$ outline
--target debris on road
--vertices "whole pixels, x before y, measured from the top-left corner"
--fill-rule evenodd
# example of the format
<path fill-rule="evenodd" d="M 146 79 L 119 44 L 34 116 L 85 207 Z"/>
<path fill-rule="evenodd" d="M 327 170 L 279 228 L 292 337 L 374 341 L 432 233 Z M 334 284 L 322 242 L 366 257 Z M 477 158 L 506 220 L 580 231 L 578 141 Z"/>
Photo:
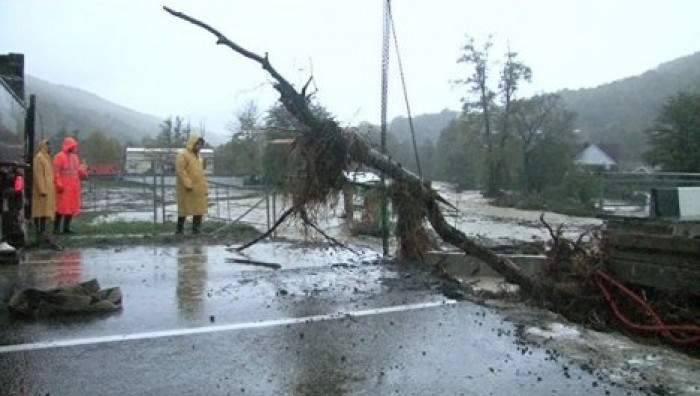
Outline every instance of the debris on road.
<path fill-rule="evenodd" d="M 15 292 L 10 299 L 8 306 L 10 313 L 17 315 L 32 318 L 40 318 L 70 314 L 85 314 L 111 312 L 122 308 L 122 294 L 119 287 L 110 288 L 101 290 L 97 280 L 93 279 L 85 282 L 66 285 L 47 290 L 41 290 L 33 288 L 28 288 Z"/>
<path fill-rule="evenodd" d="M 283 267 L 279 264 L 275 263 L 271 263 L 241 258 L 227 258 L 225 261 L 229 263 L 249 264 L 251 265 L 264 267 L 273 269 L 277 270 Z"/>

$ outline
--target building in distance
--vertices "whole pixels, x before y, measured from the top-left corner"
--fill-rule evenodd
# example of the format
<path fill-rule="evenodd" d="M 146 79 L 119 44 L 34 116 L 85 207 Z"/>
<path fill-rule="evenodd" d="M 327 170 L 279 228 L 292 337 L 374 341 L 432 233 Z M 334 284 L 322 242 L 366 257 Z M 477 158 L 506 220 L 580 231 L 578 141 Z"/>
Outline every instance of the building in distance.
<path fill-rule="evenodd" d="M 156 148 L 134 147 L 127 147 L 125 157 L 125 166 L 124 173 L 128 175 L 138 175 L 158 173 L 156 174 L 175 174 L 175 161 L 177 153 L 183 148 Z M 206 175 L 212 175 L 214 171 L 214 150 L 210 148 L 201 148 L 200 155 L 203 159 L 203 164 Z"/>

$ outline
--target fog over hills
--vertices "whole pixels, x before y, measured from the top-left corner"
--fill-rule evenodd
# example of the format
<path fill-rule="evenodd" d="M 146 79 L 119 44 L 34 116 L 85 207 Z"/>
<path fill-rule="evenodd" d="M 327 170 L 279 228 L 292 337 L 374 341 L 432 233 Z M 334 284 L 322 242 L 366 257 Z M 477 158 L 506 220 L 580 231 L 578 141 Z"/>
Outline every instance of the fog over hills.
<path fill-rule="evenodd" d="M 115 137 L 122 143 L 130 141 L 134 143 L 140 142 L 143 137 L 156 135 L 159 130 L 158 125 L 163 121 L 155 116 L 144 114 L 111 102 L 87 91 L 63 85 L 56 84 L 31 76 L 26 76 L 26 94 L 36 94 L 37 99 L 37 134 L 49 136 L 54 134 L 62 128 L 69 131 L 80 130 L 80 136 L 86 136 L 95 131 L 100 131 L 109 136 Z"/>
<path fill-rule="evenodd" d="M 646 138 L 644 132 L 653 122 L 661 107 L 668 97 L 682 90 L 690 92 L 700 92 L 700 52 L 664 63 L 640 75 L 626 78 L 592 88 L 558 91 L 566 107 L 578 114 L 574 125 L 581 130 L 581 141 L 605 144 L 612 155 L 624 162 L 638 162 L 645 147 Z M 100 131 L 123 142 L 139 143 L 144 137 L 156 135 L 163 120 L 113 103 L 87 91 L 67 86 L 55 84 L 27 75 L 27 92 L 37 94 L 38 122 L 36 133 L 50 135 L 63 128 L 69 131 L 79 130 L 82 137 L 96 131 Z M 445 109 L 438 113 L 416 115 L 413 119 L 418 143 L 425 141 L 437 141 L 443 129 L 459 114 L 458 110 Z M 395 117 L 387 128 L 401 141 L 411 140 L 408 120 L 404 117 Z"/>
<path fill-rule="evenodd" d="M 669 97 L 683 91 L 691 93 L 700 93 L 700 51 L 696 53 L 670 61 L 639 75 L 626 78 L 592 88 L 575 90 L 564 90 L 559 92 L 566 106 L 577 114 L 576 127 L 582 131 L 582 139 L 595 143 L 605 144 L 613 156 L 624 162 L 639 162 L 639 158 L 646 147 L 646 138 L 644 131 L 652 125 L 663 105 Z"/>
<path fill-rule="evenodd" d="M 617 124 L 627 124 L 624 126 L 640 128 L 652 121 L 668 97 L 681 91 L 696 92 L 700 91 L 700 52 L 661 64 L 657 67 L 639 75 L 626 78 L 592 88 L 573 90 L 563 90 L 558 92 L 562 97 L 569 108 L 577 113 L 578 125 L 595 136 L 607 134 Z"/>
<path fill-rule="evenodd" d="M 700 92 L 700 51 L 665 63 L 644 73 L 594 87 L 582 89 L 557 91 L 566 107 L 577 114 L 574 125 L 580 132 L 580 141 L 600 144 L 619 161 L 628 166 L 640 163 L 642 154 L 647 148 L 645 131 L 652 126 L 660 110 L 669 97 L 683 91 L 694 93 Z M 460 113 L 455 111 L 444 110 L 440 113 L 419 115 L 413 118 L 418 142 L 425 140 L 436 141 L 445 126 Z M 410 131 L 406 117 L 396 117 L 387 128 L 402 142 L 410 138 Z"/>
<path fill-rule="evenodd" d="M 417 144 L 425 141 L 436 142 L 439 138 L 441 133 L 459 114 L 459 112 L 447 109 L 443 109 L 440 113 L 430 114 L 422 114 L 413 117 L 412 121 L 416 137 Z M 394 118 L 387 127 L 387 130 L 395 135 L 399 142 L 410 141 L 411 137 L 411 131 L 409 122 L 407 117 L 400 116 Z"/>

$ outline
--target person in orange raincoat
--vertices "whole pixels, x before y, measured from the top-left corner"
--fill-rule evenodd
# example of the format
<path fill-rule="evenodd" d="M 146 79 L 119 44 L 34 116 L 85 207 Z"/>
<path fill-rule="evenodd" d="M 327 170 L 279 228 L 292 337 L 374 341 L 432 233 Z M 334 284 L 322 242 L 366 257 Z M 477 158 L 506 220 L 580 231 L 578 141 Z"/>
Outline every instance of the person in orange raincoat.
<path fill-rule="evenodd" d="M 39 144 L 36 154 L 33 160 L 32 199 L 32 214 L 37 234 L 37 245 L 45 242 L 45 233 L 47 221 L 55 219 L 54 218 L 56 208 L 55 201 L 54 172 L 50 155 L 50 147 L 48 139 L 43 139 Z"/>
<path fill-rule="evenodd" d="M 78 143 L 74 138 L 69 136 L 64 139 L 61 151 L 56 154 L 53 159 L 54 173 L 54 181 L 56 193 L 56 213 L 54 221 L 54 234 L 62 233 L 67 234 L 72 234 L 73 232 L 70 227 L 71 219 L 80 212 L 81 202 L 81 187 L 80 180 L 87 178 L 87 171 L 81 163 L 77 153 Z"/>
<path fill-rule="evenodd" d="M 208 202 L 207 198 L 208 190 L 207 183 L 204 172 L 203 160 L 199 153 L 205 141 L 201 138 L 193 133 L 188 140 L 186 147 L 177 154 L 176 160 L 178 216 L 177 223 L 176 234 L 182 234 L 187 216 L 193 216 L 192 233 L 199 234 L 201 230 L 202 216 L 208 213 Z"/>

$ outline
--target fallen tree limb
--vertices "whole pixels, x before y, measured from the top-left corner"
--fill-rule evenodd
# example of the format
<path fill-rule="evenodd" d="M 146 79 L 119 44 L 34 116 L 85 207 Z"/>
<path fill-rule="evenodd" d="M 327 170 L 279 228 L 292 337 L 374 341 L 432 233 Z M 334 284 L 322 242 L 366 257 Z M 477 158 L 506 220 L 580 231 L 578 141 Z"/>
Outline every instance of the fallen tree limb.
<path fill-rule="evenodd" d="M 273 226 L 264 233 L 258 237 L 236 249 L 239 252 L 244 250 L 258 242 L 270 236 L 285 220 L 288 217 L 293 213 L 295 209 L 294 207 L 291 207 L 285 211 L 278 219 Z"/>
<path fill-rule="evenodd" d="M 337 247 L 346 249 L 352 252 L 352 253 L 359 254 L 358 252 L 346 245 L 337 240 L 326 233 L 311 221 L 306 213 L 307 212 L 302 212 L 301 217 L 305 224 L 311 227 L 315 230 L 331 243 L 331 245 Z"/>
<path fill-rule="evenodd" d="M 277 270 L 282 268 L 281 264 L 275 263 L 271 263 L 242 258 L 228 258 L 224 261 L 230 263 L 247 264 L 269 268 Z"/>
<path fill-rule="evenodd" d="M 454 207 L 416 175 L 374 148 L 357 134 L 343 130 L 333 119 L 320 119 L 314 116 L 308 105 L 308 98 L 295 90 L 293 86 L 276 71 L 269 61 L 267 54 L 263 57 L 245 49 L 227 38 L 217 30 L 198 20 L 164 6 L 165 11 L 174 16 L 196 25 L 208 31 L 217 37 L 217 44 L 225 45 L 241 55 L 258 63 L 276 80 L 274 87 L 279 93 L 281 103 L 297 120 L 310 129 L 301 136 L 307 142 L 312 142 L 316 139 L 320 139 L 344 143 L 347 147 L 347 155 L 351 161 L 364 164 L 382 172 L 398 184 L 403 184 L 414 198 L 423 203 L 425 209 L 422 214 L 430 223 L 439 236 L 446 242 L 462 250 L 467 254 L 480 259 L 504 277 L 506 281 L 518 284 L 523 291 L 531 292 L 543 287 L 551 289 L 526 276 L 515 263 L 499 256 L 490 250 L 476 243 L 445 220 L 440 209 L 440 203 Z M 290 214 L 296 208 L 311 202 L 298 202 L 283 215 L 278 222 Z M 339 175 L 324 175 L 324 179 L 338 180 Z M 238 248 L 239 251 L 251 246 L 255 241 Z M 347 158 L 336 158 L 339 163 L 347 163 Z M 319 151 L 309 150 L 309 153 L 315 154 Z M 343 168 L 336 171 L 342 172 Z M 263 239 L 266 235 L 257 239 Z"/>

